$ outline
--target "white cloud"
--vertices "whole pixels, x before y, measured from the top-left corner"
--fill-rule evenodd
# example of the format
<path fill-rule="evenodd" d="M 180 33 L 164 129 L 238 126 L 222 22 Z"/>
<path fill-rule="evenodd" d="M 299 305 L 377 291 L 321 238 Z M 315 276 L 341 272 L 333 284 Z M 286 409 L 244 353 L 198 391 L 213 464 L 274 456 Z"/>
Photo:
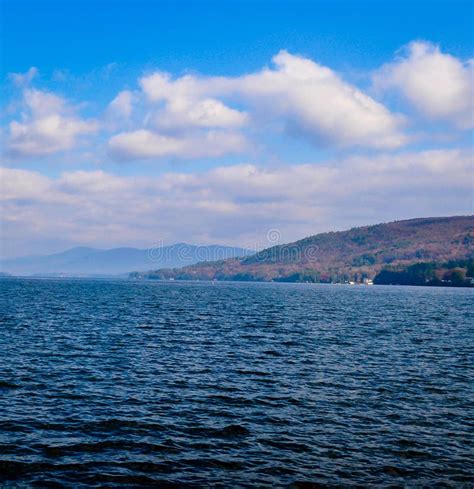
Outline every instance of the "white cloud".
<path fill-rule="evenodd" d="M 20 87 L 28 85 L 38 74 L 38 69 L 35 67 L 30 67 L 26 73 L 10 73 L 9 76 L 15 85 L 20 86 Z"/>
<path fill-rule="evenodd" d="M 374 76 L 374 85 L 377 90 L 395 89 L 399 91 L 418 111 L 429 119 L 450 121 L 460 128 L 466 129 L 474 126 L 474 59 L 464 62 L 451 55 L 441 52 L 439 46 L 423 41 L 417 41 L 409 44 L 403 51 L 401 55 L 392 62 L 382 67 Z"/>
<path fill-rule="evenodd" d="M 23 101 L 25 110 L 21 115 L 21 121 L 13 121 L 9 124 L 7 140 L 7 152 L 15 157 L 31 157 L 48 155 L 73 148 L 78 136 L 95 132 L 97 128 L 96 122 L 89 120 L 84 120 L 76 116 L 63 98 L 47 92 L 26 88 L 23 93 Z"/>
<path fill-rule="evenodd" d="M 53 114 L 37 120 L 30 121 L 27 123 L 20 123 L 13 121 L 10 125 L 9 150 L 13 154 L 19 156 L 40 156 L 52 154 L 61 151 L 71 149 L 74 145 L 76 136 L 92 132 L 96 128 L 89 123 L 79 120 L 69 118 L 65 118 L 58 114 Z"/>
<path fill-rule="evenodd" d="M 247 114 L 226 106 L 223 102 L 209 96 L 213 91 L 207 84 L 206 79 L 197 79 L 192 76 L 185 76 L 176 80 L 172 80 L 169 74 L 158 72 L 139 80 L 140 85 L 148 100 L 155 103 L 165 101 L 165 108 L 154 112 L 154 120 L 157 128 L 178 129 L 193 127 L 218 127 L 222 128 L 242 126 L 248 122 Z"/>
<path fill-rule="evenodd" d="M 401 132 L 402 118 L 392 114 L 383 106 L 353 86 L 345 82 L 333 71 L 310 60 L 283 51 L 273 58 L 276 68 L 242 78 L 240 90 L 246 95 L 251 97 L 253 103 L 258 105 L 263 102 L 265 111 L 271 115 L 282 117 L 291 131 L 295 131 L 304 135 L 314 142 L 339 146 L 361 146 L 379 148 L 391 148 L 400 146 L 406 142 L 406 138 Z"/>
<path fill-rule="evenodd" d="M 300 135 L 318 145 L 355 146 L 378 148 L 393 148 L 403 145 L 407 140 L 401 129 L 404 122 L 401 116 L 391 114 L 389 110 L 353 86 L 343 81 L 335 72 L 308 59 L 282 51 L 272 59 L 275 67 L 239 77 L 201 77 L 189 75 L 174 79 L 169 74 L 158 72 L 143 77 L 138 81 L 143 93 L 142 103 L 145 114 L 142 122 L 135 129 L 115 135 L 108 141 L 111 154 L 118 159 L 150 158 L 170 155 L 186 158 L 221 155 L 240 152 L 249 147 L 240 131 L 278 124 L 284 126 L 288 133 Z M 112 104 L 121 106 L 121 93 Z"/>
<path fill-rule="evenodd" d="M 308 59 L 282 51 L 273 58 L 275 68 L 237 77 L 198 77 L 189 75 L 173 80 L 168 74 L 156 73 L 142 78 L 139 83 L 150 102 L 166 101 L 165 112 L 157 112 L 156 119 L 159 125 L 162 117 L 165 125 L 173 111 L 173 107 L 183 107 L 186 112 L 192 111 L 191 101 L 197 105 L 208 99 L 216 103 L 218 97 L 227 97 L 247 106 L 265 120 L 272 121 L 276 119 L 282 122 L 291 133 L 297 133 L 318 144 L 342 146 L 360 146 L 380 148 L 393 148 L 404 144 L 407 139 L 402 132 L 403 119 L 390 111 L 355 87 L 343 81 L 335 72 Z M 233 121 L 242 124 L 248 120 L 234 113 Z M 221 106 L 220 110 L 212 109 L 215 119 L 224 112 Z M 231 108 L 227 108 L 226 116 L 223 120 L 228 121 Z"/>
<path fill-rule="evenodd" d="M 248 164 L 220 167 L 201 173 L 169 173 L 156 177 L 116 176 L 100 171 L 67 172 L 56 178 L 50 178 L 33 171 L 4 169 L 0 175 L 1 199 L 5 253 L 18 254 L 31 252 L 39 243 L 61 238 L 64 245 L 90 244 L 107 247 L 125 245 L 148 246 L 162 239 L 169 243 L 183 241 L 199 243 L 219 242 L 252 246 L 265 246 L 264 238 L 268 229 L 279 228 L 284 241 L 289 241 L 319 232 L 396 219 L 423 216 L 463 214 L 472 212 L 472 157 L 469 151 L 451 150 L 438 150 L 393 155 L 384 153 L 373 157 L 351 157 L 337 163 L 309 164 L 275 168 L 266 168 Z"/>
<path fill-rule="evenodd" d="M 116 159 L 125 160 L 172 156 L 182 158 L 217 157 L 231 153 L 241 153 L 249 147 L 245 137 L 235 130 L 247 124 L 248 118 L 247 114 L 229 107 L 219 100 L 208 97 L 200 97 L 190 91 L 184 91 L 180 94 L 167 74 L 156 73 L 148 79 L 141 80 L 141 85 L 153 87 L 154 93 L 147 97 L 147 102 L 140 109 L 145 113 L 144 120 L 133 131 L 129 124 L 127 130 L 110 137 L 108 144 L 110 154 Z M 129 117 L 132 113 L 131 96 L 130 92 L 121 92 L 109 106 L 108 113 Z"/>
<path fill-rule="evenodd" d="M 109 105 L 107 110 L 109 116 L 114 117 L 118 117 L 122 118 L 127 119 L 131 116 L 133 109 L 133 105 L 134 97 L 132 92 L 128 90 L 124 90 L 119 93 L 113 100 Z"/>
<path fill-rule="evenodd" d="M 114 136 L 109 141 L 109 150 L 117 159 L 156 158 L 167 156 L 173 156 L 185 158 L 217 157 L 230 153 L 240 153 L 246 149 L 248 143 L 241 134 L 214 130 L 200 134 L 194 134 L 177 137 L 159 134 L 145 129 L 141 129 L 130 132 L 124 132 Z"/>
<path fill-rule="evenodd" d="M 6 202 L 12 199 L 18 200 L 23 199 L 40 199 L 50 187 L 50 179 L 44 176 L 39 173 L 26 170 L 5 168 L 0 167 L 0 186 L 2 197 L 2 202 Z M 9 216 L 10 218 L 14 218 L 14 216 Z"/>
<path fill-rule="evenodd" d="M 208 98 L 197 101 L 191 101 L 184 99 L 173 100 L 169 101 L 165 110 L 159 111 L 154 114 L 153 119 L 154 125 L 159 129 L 170 131 L 194 127 L 203 128 L 230 128 L 242 126 L 248 121 L 248 115 L 228 107 L 218 100 Z"/>

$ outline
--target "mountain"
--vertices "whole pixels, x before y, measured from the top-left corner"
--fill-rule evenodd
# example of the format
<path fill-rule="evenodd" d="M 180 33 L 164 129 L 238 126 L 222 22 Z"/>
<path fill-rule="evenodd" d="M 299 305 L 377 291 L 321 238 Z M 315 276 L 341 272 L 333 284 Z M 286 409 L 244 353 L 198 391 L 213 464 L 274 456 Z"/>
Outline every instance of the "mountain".
<path fill-rule="evenodd" d="M 454 260 L 474 258 L 474 216 L 420 218 L 355 228 L 347 231 L 322 233 L 285 245 L 274 246 L 247 257 L 213 262 L 205 262 L 179 269 L 163 269 L 140 274 L 130 275 L 135 278 L 178 279 L 293 281 L 331 282 L 360 281 L 365 278 L 374 278 L 378 272 L 388 267 L 406 267 L 419 262 L 445 262 Z"/>
<path fill-rule="evenodd" d="M 49 255 L 37 255 L 5 260 L 0 261 L 0 271 L 15 275 L 38 275 L 97 276 L 127 274 L 132 270 L 145 271 L 151 268 L 178 267 L 194 264 L 202 260 L 210 261 L 214 260 L 247 256 L 255 252 L 241 248 L 217 245 L 203 246 L 190 245 L 183 243 L 147 249 L 125 248 L 118 248 L 106 250 L 84 247 L 76 247 L 63 252 Z"/>

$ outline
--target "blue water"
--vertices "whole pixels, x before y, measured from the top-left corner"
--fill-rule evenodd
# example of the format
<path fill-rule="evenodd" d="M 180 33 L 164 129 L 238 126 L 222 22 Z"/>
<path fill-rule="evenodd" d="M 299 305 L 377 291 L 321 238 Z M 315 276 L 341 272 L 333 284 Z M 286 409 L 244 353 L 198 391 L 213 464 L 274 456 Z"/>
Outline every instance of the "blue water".
<path fill-rule="evenodd" d="M 173 283 L 114 281 L 0 279 L 0 481 L 3 487 L 280 487 L 308 488 L 320 485 L 435 486 L 470 486 L 474 481 L 473 290 L 400 287 L 360 287 L 302 284 Z"/>

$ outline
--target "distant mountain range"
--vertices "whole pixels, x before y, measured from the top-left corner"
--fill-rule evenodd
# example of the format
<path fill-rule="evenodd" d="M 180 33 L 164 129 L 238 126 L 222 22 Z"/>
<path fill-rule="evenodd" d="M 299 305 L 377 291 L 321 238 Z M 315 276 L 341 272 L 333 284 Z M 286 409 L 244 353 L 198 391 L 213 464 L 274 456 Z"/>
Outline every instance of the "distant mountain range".
<path fill-rule="evenodd" d="M 172 245 L 147 249 L 125 248 L 119 248 L 104 250 L 86 247 L 76 247 L 57 254 L 29 256 L 0 261 L 0 272 L 14 275 L 89 276 L 106 276 L 123 274 L 127 275 L 131 270 L 144 271 L 154 268 L 170 268 L 181 267 L 194 264 L 198 262 L 248 256 L 255 252 L 241 248 L 216 245 L 204 246 L 190 245 L 183 243 Z"/>
<path fill-rule="evenodd" d="M 474 216 L 456 216 L 451 217 L 419 218 L 351 229 L 347 231 L 322 233 L 288 244 L 271 247 L 251 256 L 240 258 L 200 263 L 179 269 L 161 269 L 146 273 L 130 274 L 132 278 L 165 279 L 238 280 L 331 282 L 360 281 L 364 279 L 373 279 L 383 269 L 401 270 L 416 263 L 443 262 L 474 259 Z"/>

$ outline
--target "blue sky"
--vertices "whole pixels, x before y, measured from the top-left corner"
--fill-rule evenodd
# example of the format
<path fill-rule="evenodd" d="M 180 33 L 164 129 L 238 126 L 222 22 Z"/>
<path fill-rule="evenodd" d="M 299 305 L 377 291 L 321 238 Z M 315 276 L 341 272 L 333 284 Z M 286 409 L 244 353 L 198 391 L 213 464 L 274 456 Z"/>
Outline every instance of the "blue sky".
<path fill-rule="evenodd" d="M 31 66 L 40 66 L 45 73 L 64 68 L 83 75 L 111 63 L 124 63 L 137 74 L 147 65 L 159 65 L 161 69 L 172 72 L 193 69 L 204 73 L 234 75 L 258 69 L 282 48 L 318 58 L 319 62 L 337 69 L 371 69 L 386 61 L 398 48 L 414 39 L 425 39 L 441 43 L 446 51 L 463 58 L 471 56 L 473 2 L 453 0 L 448 2 L 439 0 L 357 1 L 253 1 L 249 0 L 219 1 L 94 1 L 90 0 L 48 1 L 3 0 L 3 35 L 5 47 L 3 73 L 25 71 Z"/>
<path fill-rule="evenodd" d="M 229 1 L 225 2 L 95 1 L 2 1 L 2 112 L 2 256 L 56 251 L 73 245 L 146 247 L 158 242 L 226 243 L 259 248 L 265 246 L 268 231 L 277 228 L 284 242 L 319 232 L 402 218 L 472 213 L 473 1 Z"/>

